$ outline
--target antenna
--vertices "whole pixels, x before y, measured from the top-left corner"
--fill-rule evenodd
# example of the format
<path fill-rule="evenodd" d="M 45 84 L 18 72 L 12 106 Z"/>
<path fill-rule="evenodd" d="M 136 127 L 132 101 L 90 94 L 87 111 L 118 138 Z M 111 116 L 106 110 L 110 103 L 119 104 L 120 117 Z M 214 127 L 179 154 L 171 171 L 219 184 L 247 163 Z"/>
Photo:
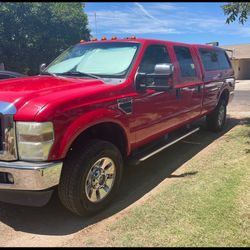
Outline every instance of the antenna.
<path fill-rule="evenodd" d="M 95 34 L 96 32 L 95 37 L 97 37 L 97 27 L 96 16 L 96 12 L 94 12 L 95 20 Z"/>

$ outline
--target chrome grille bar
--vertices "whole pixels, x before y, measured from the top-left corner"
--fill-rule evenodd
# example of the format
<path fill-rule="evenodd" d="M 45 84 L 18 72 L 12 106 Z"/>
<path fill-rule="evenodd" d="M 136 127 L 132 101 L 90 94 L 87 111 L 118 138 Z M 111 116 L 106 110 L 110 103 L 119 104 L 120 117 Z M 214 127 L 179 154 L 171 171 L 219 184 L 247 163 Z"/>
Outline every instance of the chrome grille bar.
<path fill-rule="evenodd" d="M 0 160 L 7 161 L 17 160 L 17 152 L 16 137 L 15 124 L 13 118 L 14 114 L 16 113 L 16 109 L 14 105 L 10 103 L 6 102 L 0 102 L 0 119 L 1 117 L 0 123 L 1 121 L 0 130 L 0 141 L 1 139 L 0 148 Z"/>

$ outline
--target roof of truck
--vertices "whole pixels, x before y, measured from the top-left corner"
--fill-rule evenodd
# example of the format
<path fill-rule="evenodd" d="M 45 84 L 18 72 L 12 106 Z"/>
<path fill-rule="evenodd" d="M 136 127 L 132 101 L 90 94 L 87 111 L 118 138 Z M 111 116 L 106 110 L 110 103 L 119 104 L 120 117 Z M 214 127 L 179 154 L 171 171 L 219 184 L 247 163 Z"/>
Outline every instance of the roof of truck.
<path fill-rule="evenodd" d="M 83 43 L 87 43 L 104 42 L 136 42 L 140 43 L 151 42 L 159 43 L 157 42 L 168 43 L 174 45 L 187 45 L 196 47 L 209 48 L 216 48 L 221 49 L 221 48 L 209 45 L 203 44 L 192 44 L 180 42 L 165 40 L 156 39 L 142 38 L 132 38 L 128 37 L 130 38 L 124 38 L 108 39 L 102 40 L 102 39 L 91 41 L 86 41 L 80 42 Z"/>

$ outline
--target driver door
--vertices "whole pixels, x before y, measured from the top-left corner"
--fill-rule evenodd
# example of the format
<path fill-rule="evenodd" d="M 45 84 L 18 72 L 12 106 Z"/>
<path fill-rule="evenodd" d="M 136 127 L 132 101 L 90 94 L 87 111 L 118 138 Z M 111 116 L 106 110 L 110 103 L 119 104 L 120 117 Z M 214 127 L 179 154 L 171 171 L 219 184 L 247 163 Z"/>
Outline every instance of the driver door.
<path fill-rule="evenodd" d="M 174 89 L 167 91 L 160 91 L 145 89 L 147 90 L 137 91 L 138 95 L 133 99 L 134 114 L 135 118 L 133 124 L 133 129 L 135 132 L 137 145 L 139 146 L 145 143 L 149 142 L 167 132 L 165 131 L 178 123 L 176 117 L 177 110 L 178 108 L 176 96 Z M 171 63 L 171 59 L 170 58 L 167 47 L 164 45 L 156 44 L 158 45 L 149 45 L 146 49 L 138 70 L 138 73 L 147 73 L 145 74 L 153 73 L 156 64 Z M 173 80 L 166 77 L 166 80 L 154 84 L 159 84 L 167 86 Z"/>

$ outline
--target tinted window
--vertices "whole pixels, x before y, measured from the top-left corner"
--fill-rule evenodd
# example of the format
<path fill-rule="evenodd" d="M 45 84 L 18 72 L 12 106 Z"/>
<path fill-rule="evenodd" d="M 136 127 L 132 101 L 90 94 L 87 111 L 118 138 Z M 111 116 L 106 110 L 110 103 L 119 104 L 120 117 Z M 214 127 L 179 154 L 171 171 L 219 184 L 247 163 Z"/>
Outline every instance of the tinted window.
<path fill-rule="evenodd" d="M 181 76 L 184 77 L 192 77 L 196 76 L 196 72 L 195 67 L 191 54 L 190 50 L 188 47 L 178 46 L 174 46 L 174 50 L 178 61 L 180 66 Z"/>
<path fill-rule="evenodd" d="M 4 79 L 13 78 L 13 76 L 7 75 L 0 75 L 0 79 Z"/>
<path fill-rule="evenodd" d="M 227 57 L 225 52 L 217 50 L 218 51 L 207 49 L 199 49 L 199 53 L 201 57 L 203 65 L 206 71 L 217 70 L 227 69 L 231 68 L 231 65 L 229 60 Z"/>
<path fill-rule="evenodd" d="M 172 63 L 170 62 L 170 58 L 166 47 L 161 45 L 152 45 L 148 47 L 145 52 L 140 65 L 139 70 L 140 73 L 153 73 L 156 64 L 168 63 Z"/>
<path fill-rule="evenodd" d="M 217 52 L 220 68 L 221 69 L 229 69 L 231 68 L 231 64 L 226 54 L 226 52 L 222 51 L 217 51 L 216 54 Z"/>

